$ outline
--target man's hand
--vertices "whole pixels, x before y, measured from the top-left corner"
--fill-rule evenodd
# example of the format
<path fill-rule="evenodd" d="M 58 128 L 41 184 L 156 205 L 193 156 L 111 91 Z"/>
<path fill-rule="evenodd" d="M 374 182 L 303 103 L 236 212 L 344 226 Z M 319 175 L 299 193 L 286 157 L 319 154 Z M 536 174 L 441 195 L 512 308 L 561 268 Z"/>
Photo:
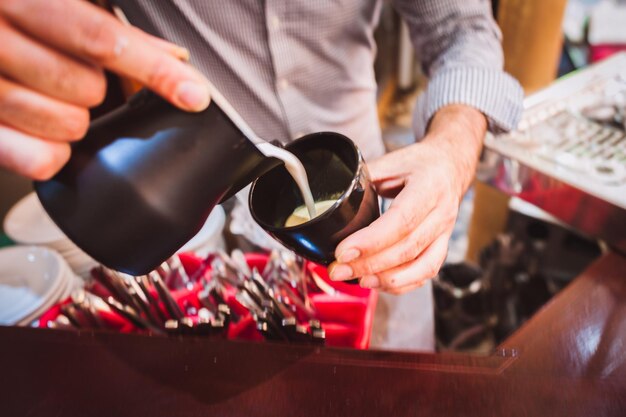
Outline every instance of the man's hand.
<path fill-rule="evenodd" d="M 446 257 L 449 238 L 452 232 L 461 199 L 473 178 L 486 127 L 486 119 L 480 112 L 467 106 L 453 105 L 441 109 L 433 118 L 427 134 L 421 142 L 383 156 L 369 165 L 372 180 L 379 194 L 385 197 L 395 197 L 391 207 L 378 219 L 369 226 L 353 234 L 340 243 L 336 251 L 337 262 L 331 265 L 331 278 L 335 280 L 345 280 L 360 276 L 362 287 L 379 288 L 391 293 L 399 294 L 423 285 L 424 281 L 435 276 Z"/>
<path fill-rule="evenodd" d="M 88 109 L 100 103 L 105 95 L 106 85 L 103 68 L 135 80 L 153 90 L 180 108 L 191 111 L 200 111 L 208 106 L 210 98 L 204 77 L 182 61 L 189 54 L 185 49 L 132 28 L 123 25 L 106 12 L 84 1 L 78 0 L 1 0 L 0 5 L 0 141 L 0 166 L 40 181 L 49 178 L 65 164 L 70 154 L 69 143 L 84 136 L 89 124 Z"/>

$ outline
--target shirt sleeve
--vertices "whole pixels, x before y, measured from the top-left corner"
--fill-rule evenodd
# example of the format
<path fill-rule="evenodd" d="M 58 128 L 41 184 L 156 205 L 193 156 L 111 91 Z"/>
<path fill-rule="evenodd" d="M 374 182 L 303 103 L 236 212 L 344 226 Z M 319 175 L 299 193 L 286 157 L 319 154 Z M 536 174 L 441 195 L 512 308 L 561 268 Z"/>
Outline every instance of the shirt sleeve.
<path fill-rule="evenodd" d="M 516 127 L 522 112 L 523 90 L 517 81 L 503 71 L 503 56 L 500 30 L 493 17 L 490 0 L 393 0 L 394 6 L 406 22 L 424 72 L 429 79 L 425 92 L 419 97 L 414 116 L 414 127 L 417 137 L 422 137 L 431 118 L 441 108 L 450 104 L 464 104 L 476 108 L 488 118 L 489 128 L 492 132 L 508 131 Z"/>

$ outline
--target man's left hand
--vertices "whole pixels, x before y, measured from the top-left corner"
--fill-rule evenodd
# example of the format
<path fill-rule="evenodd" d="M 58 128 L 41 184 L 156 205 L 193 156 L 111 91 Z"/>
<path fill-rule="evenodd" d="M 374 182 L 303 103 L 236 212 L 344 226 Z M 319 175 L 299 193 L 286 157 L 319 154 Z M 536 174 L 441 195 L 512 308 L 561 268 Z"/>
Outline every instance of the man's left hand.
<path fill-rule="evenodd" d="M 427 134 L 422 141 L 388 154 L 368 164 L 373 184 L 381 196 L 395 199 L 388 210 L 372 224 L 348 237 L 337 247 L 336 254 L 337 261 L 330 266 L 331 280 L 346 280 L 360 276 L 360 285 L 369 288 L 378 288 L 391 293 L 400 294 L 421 286 L 424 282 L 437 274 L 447 255 L 448 242 L 452 232 L 462 197 L 472 181 L 486 128 L 486 119 L 480 112 L 470 107 L 461 105 L 452 105 L 443 108 L 433 117 Z"/>

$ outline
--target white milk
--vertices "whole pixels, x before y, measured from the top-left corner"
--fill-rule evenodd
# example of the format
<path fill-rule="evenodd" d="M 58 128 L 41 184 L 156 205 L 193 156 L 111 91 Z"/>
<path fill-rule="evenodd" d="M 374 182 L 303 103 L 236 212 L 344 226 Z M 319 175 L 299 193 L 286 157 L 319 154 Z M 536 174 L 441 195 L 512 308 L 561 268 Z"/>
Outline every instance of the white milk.
<path fill-rule="evenodd" d="M 315 217 L 320 215 L 327 211 L 337 200 L 332 199 L 328 200 L 319 201 L 315 203 L 316 216 L 311 217 L 307 212 L 307 208 L 303 206 L 298 207 L 289 217 L 286 221 L 284 227 L 291 227 L 299 225 L 308 221 Z"/>
<path fill-rule="evenodd" d="M 306 172 L 301 162 L 294 154 L 282 148 L 278 147 L 267 142 L 256 145 L 267 157 L 274 157 L 283 161 L 286 168 L 296 183 L 301 193 L 310 218 L 316 217 L 316 206 L 310 188 Z"/>

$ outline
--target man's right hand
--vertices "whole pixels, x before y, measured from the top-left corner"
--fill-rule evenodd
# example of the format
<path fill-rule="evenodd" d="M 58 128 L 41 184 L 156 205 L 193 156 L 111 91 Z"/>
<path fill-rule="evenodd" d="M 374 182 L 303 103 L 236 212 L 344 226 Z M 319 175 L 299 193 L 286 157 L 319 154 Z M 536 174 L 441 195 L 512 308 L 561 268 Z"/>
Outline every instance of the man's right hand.
<path fill-rule="evenodd" d="M 34 179 L 42 180 L 50 178 L 65 164 L 70 154 L 69 143 L 83 137 L 89 125 L 89 108 L 98 105 L 105 97 L 106 83 L 103 70 L 107 69 L 141 83 L 183 110 L 200 111 L 208 106 L 210 99 L 205 78 L 197 71 L 180 60 L 188 54 L 185 49 L 147 34 L 135 28 L 125 26 L 108 13 L 82 0 L 0 0 L 0 166 Z"/>

